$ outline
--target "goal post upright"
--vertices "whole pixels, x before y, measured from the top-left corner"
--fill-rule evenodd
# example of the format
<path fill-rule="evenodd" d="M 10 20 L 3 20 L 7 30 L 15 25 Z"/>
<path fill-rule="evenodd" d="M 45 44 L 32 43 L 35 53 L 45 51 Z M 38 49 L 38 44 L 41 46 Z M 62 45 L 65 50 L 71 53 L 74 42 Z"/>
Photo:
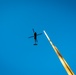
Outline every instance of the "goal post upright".
<path fill-rule="evenodd" d="M 63 66 L 66 71 L 68 75 L 75 75 L 71 69 L 68 64 L 62 56 L 57 48 L 52 42 L 45 31 L 43 31 L 50 44 L 54 50 L 58 57 Z"/>

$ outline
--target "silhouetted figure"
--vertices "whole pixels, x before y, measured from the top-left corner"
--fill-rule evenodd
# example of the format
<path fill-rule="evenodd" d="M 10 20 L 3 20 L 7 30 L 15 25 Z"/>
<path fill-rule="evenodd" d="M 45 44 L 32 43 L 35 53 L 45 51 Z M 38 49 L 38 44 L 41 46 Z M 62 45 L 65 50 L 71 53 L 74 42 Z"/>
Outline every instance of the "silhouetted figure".
<path fill-rule="evenodd" d="M 34 30 L 33 28 L 33 30 L 34 36 L 27 37 L 30 38 L 34 37 L 35 43 L 34 45 L 37 45 L 36 41 L 37 43 L 38 41 L 37 40 L 37 36 L 42 34 L 43 33 L 37 34 Z"/>

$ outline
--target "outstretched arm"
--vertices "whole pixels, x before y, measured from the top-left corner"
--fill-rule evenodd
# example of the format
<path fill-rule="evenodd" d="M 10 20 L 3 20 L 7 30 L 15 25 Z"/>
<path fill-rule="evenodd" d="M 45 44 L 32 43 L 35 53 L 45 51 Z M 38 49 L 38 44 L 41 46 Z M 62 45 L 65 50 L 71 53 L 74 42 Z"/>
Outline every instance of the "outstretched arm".
<path fill-rule="evenodd" d="M 31 37 L 27 37 L 29 38 L 33 38 L 35 36 L 29 36 Z"/>
<path fill-rule="evenodd" d="M 39 33 L 39 34 L 36 35 L 38 36 L 42 34 L 43 33 Z"/>

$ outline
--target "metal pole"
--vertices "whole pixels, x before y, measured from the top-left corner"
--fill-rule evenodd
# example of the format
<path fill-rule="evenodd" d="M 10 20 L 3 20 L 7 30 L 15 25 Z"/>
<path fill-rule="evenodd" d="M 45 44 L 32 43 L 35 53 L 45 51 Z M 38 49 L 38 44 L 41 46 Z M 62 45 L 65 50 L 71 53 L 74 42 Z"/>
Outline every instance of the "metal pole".
<path fill-rule="evenodd" d="M 62 64 L 68 75 L 74 75 L 73 71 L 71 69 L 65 60 L 60 53 L 57 48 L 52 42 L 45 31 L 43 31 L 48 40 L 53 48 L 58 57 Z"/>

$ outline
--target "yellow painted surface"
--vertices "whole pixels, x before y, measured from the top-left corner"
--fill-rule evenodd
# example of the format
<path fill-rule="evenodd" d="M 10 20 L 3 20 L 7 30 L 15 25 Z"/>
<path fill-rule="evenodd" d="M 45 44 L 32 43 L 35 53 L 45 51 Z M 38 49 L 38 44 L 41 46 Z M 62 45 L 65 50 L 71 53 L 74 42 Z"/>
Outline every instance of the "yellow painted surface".
<path fill-rule="evenodd" d="M 59 59 L 62 64 L 68 75 L 75 75 L 65 60 L 62 56 L 59 51 L 56 47 L 52 42 L 45 31 L 43 31 L 45 35 L 50 43 L 50 44 L 53 48 Z"/>

